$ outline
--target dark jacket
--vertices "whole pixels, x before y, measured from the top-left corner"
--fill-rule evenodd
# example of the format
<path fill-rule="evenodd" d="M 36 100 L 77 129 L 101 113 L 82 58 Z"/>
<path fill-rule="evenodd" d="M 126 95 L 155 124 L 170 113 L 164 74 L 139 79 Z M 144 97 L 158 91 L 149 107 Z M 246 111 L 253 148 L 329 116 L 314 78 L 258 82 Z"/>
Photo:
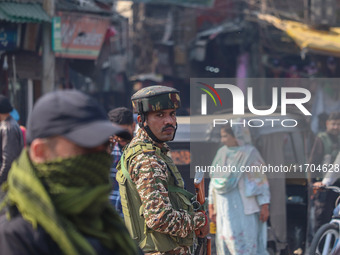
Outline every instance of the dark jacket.
<path fill-rule="evenodd" d="M 8 118 L 0 123 L 0 142 L 1 140 L 0 153 L 1 156 L 0 161 L 0 185 L 7 180 L 7 175 L 13 161 L 19 156 L 24 145 L 23 135 L 19 125 L 10 115 Z"/>
<path fill-rule="evenodd" d="M 42 227 L 38 226 L 35 230 L 30 223 L 22 218 L 21 214 L 14 207 L 11 210 L 12 219 L 8 221 L 5 215 L 0 216 L 0 255 L 59 255 L 63 254 L 56 243 L 52 239 Z M 109 250 L 100 244 L 99 240 L 89 237 L 86 238 L 96 251 L 98 255 L 119 255 L 115 252 Z"/>

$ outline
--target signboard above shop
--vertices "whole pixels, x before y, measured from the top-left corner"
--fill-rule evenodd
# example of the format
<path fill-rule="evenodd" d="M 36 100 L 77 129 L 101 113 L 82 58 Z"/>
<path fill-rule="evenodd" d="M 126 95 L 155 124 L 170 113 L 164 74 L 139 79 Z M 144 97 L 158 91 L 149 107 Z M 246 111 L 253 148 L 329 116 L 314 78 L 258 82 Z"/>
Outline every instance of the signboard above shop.
<path fill-rule="evenodd" d="M 0 51 L 11 50 L 17 48 L 18 35 L 17 31 L 19 28 L 17 24 L 11 23 L 4 23 L 0 25 Z"/>
<path fill-rule="evenodd" d="M 104 40 L 107 29 L 109 26 L 109 19 L 94 15 L 88 15 L 73 13 L 59 12 L 56 17 L 53 18 L 53 35 L 52 33 L 53 50 L 56 56 L 64 58 L 85 59 L 95 60 L 98 56 Z"/>

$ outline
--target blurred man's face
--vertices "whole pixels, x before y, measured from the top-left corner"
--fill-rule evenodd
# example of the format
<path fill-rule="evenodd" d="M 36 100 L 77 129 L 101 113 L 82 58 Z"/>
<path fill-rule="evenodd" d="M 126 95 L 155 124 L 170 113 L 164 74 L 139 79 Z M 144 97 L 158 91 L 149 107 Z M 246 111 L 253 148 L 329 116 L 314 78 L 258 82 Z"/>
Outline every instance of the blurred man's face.
<path fill-rule="evenodd" d="M 109 143 L 104 144 L 96 147 L 91 148 L 87 148 L 81 147 L 61 136 L 57 136 L 48 140 L 39 138 L 34 140 L 33 141 L 30 147 L 30 156 L 33 162 L 38 163 L 42 163 L 55 160 L 56 159 L 65 159 L 80 155 L 83 155 L 103 151 L 107 151 Z"/>
<path fill-rule="evenodd" d="M 148 112 L 145 125 L 146 123 L 150 128 L 153 134 L 160 140 L 165 142 L 168 141 L 172 140 L 172 139 L 174 135 L 176 124 L 176 111 L 173 109 L 165 109 L 167 110 L 163 110 Z"/>
<path fill-rule="evenodd" d="M 132 138 L 134 133 L 134 132 L 136 124 L 135 126 L 135 123 L 134 123 L 130 125 L 124 124 L 126 125 L 117 125 L 120 127 L 122 127 L 120 128 L 127 130 L 130 134 Z"/>
<path fill-rule="evenodd" d="M 340 120 L 327 120 L 326 123 L 326 127 L 327 133 L 334 135 L 339 135 L 340 133 Z"/>
<path fill-rule="evenodd" d="M 133 124 L 129 125 L 126 124 L 122 125 L 117 125 L 121 128 L 127 130 L 130 134 L 132 138 L 133 136 L 136 125 L 134 122 Z M 121 147 L 123 147 L 129 143 L 131 141 L 118 137 L 119 136 L 114 136 L 111 142 L 117 142 L 119 143 Z"/>

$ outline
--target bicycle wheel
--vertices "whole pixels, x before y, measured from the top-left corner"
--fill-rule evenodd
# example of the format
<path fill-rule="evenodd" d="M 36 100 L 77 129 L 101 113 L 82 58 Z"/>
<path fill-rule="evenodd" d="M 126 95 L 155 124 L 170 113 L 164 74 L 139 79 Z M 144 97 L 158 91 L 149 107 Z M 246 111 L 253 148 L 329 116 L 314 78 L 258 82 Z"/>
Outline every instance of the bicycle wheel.
<path fill-rule="evenodd" d="M 335 224 L 328 223 L 324 225 L 318 230 L 313 238 L 310 248 L 310 255 L 326 255 L 331 254 L 331 252 L 339 237 L 339 227 Z"/>

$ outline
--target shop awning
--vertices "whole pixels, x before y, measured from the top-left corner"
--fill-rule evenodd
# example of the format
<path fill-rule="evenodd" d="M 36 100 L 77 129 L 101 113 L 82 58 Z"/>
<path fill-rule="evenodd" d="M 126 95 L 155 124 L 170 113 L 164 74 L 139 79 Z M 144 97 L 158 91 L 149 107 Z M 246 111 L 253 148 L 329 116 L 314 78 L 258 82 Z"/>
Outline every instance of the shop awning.
<path fill-rule="evenodd" d="M 243 31 L 242 30 L 244 26 L 244 23 L 240 23 L 229 21 L 217 26 L 203 31 L 198 33 L 197 34 L 196 38 L 199 38 L 208 36 L 215 35 L 222 33 L 227 33 L 239 31 Z"/>
<path fill-rule="evenodd" d="M 258 14 L 258 18 L 272 24 L 277 28 L 286 32 L 290 36 L 303 52 L 311 51 L 316 53 L 328 55 L 333 55 L 340 56 L 340 27 L 333 27 L 328 31 L 316 30 L 305 24 L 299 22 L 288 20 L 283 20 L 271 15 L 265 14 Z"/>
<path fill-rule="evenodd" d="M 163 82 L 163 75 L 154 73 L 147 73 L 143 74 L 140 74 L 132 76 L 128 79 L 131 81 L 142 81 L 149 80 L 160 83 L 161 82 Z"/>
<path fill-rule="evenodd" d="M 214 5 L 214 1 L 216 0 L 121 0 L 124 1 L 131 1 L 134 3 L 138 3 L 157 4 L 176 5 L 184 6 L 188 6 L 195 7 L 193 6 L 202 7 L 211 7 Z"/>
<path fill-rule="evenodd" d="M 47 13 L 45 12 L 40 4 L 34 3 L 26 3 L 6 2 L 0 2 L 0 20 L 17 23 L 34 23 L 47 22 L 51 22 L 51 20 Z"/>

